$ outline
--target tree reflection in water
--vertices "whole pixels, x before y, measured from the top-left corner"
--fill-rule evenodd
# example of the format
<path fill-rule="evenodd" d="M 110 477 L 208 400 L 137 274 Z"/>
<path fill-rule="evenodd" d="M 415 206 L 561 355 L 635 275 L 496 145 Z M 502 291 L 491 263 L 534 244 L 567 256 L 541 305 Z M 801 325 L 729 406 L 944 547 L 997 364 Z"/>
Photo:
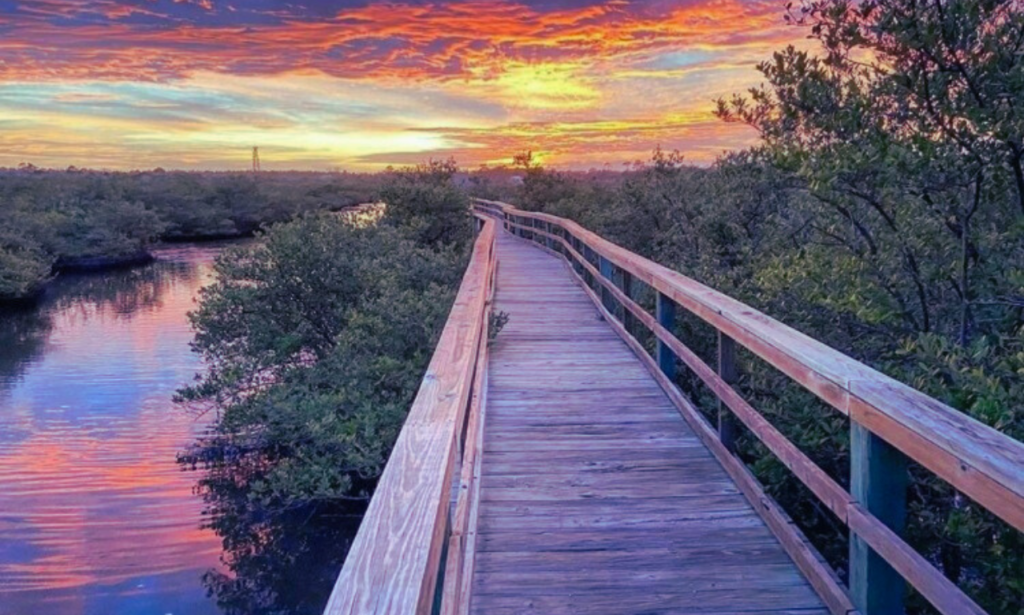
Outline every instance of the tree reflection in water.
<path fill-rule="evenodd" d="M 107 318 L 113 320 L 130 319 L 141 313 L 160 309 L 164 294 L 176 285 L 195 286 L 203 271 L 192 261 L 159 261 L 148 266 L 86 274 L 63 275 L 50 284 L 38 305 L 19 307 L 0 307 L 0 391 L 17 380 L 25 369 L 39 359 L 44 351 L 57 322 L 82 322 L 95 318 Z"/>
<path fill-rule="evenodd" d="M 211 569 L 204 574 L 203 581 L 209 594 L 227 615 L 318 615 L 322 612 L 366 508 L 365 503 L 345 501 L 322 501 L 301 506 L 283 507 L 256 497 L 253 486 L 259 483 L 267 463 L 266 452 L 241 452 L 211 438 L 202 442 L 179 458 L 180 463 L 191 469 L 201 468 L 204 474 L 196 486 L 205 503 L 205 525 L 213 529 L 223 542 L 222 569 Z"/>

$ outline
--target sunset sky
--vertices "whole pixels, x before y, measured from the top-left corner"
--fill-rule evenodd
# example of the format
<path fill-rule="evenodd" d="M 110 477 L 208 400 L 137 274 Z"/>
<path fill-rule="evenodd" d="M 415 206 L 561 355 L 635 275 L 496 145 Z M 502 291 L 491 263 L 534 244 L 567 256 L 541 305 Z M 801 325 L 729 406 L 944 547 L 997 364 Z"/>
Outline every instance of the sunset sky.
<path fill-rule="evenodd" d="M 641 2 L 572 0 L 383 3 L 331 0 L 0 0 L 0 167 L 26 162 L 45 167 L 239 169 L 247 167 L 252 146 L 259 145 L 264 169 L 370 170 L 454 155 L 463 166 L 507 162 L 514 152 L 531 148 L 548 164 L 581 169 L 647 158 L 655 146 L 683 151 L 691 162 L 707 163 L 724 150 L 751 144 L 754 135 L 743 127 L 723 124 L 711 115 L 714 99 L 759 83 L 755 65 L 789 43 L 802 45 L 806 32 L 784 23 L 781 0 L 698 0 Z"/>

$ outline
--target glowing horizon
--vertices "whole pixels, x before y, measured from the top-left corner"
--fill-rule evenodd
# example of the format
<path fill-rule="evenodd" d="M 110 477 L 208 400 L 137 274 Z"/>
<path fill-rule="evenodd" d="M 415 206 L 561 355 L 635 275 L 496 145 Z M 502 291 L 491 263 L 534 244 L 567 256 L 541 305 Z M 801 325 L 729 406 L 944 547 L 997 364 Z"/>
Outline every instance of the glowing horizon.
<path fill-rule="evenodd" d="M 227 170 L 247 168 L 252 146 L 259 146 L 264 170 L 371 170 L 453 156 L 464 167 L 507 162 L 515 152 L 531 149 L 548 164 L 573 168 L 614 167 L 648 157 L 655 147 L 681 150 L 692 163 L 706 164 L 724 151 L 752 144 L 754 132 L 713 118 L 714 100 L 760 83 L 755 65 L 788 44 L 801 44 L 807 33 L 783 21 L 784 4 L 773 0 L 696 0 L 639 3 L 587 0 L 387 2 L 337 0 L 285 3 L 274 0 L 0 0 L 0 166 L 81 167 L 121 170 L 146 168 Z"/>

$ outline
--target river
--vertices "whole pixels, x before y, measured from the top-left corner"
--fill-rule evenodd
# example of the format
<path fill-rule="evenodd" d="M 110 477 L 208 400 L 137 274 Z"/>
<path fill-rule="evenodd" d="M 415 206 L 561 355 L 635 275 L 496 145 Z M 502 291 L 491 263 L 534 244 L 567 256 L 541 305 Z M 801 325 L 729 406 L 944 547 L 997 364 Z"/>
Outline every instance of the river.
<path fill-rule="evenodd" d="M 221 540 L 213 531 L 203 528 L 203 501 L 194 491 L 198 473 L 183 471 L 175 457 L 206 428 L 207 419 L 194 417 L 172 403 L 172 394 L 203 367 L 188 345 L 192 335 L 187 317 L 200 287 L 211 280 L 213 259 L 223 246 L 202 243 L 158 250 L 156 263 L 137 269 L 82 276 L 63 276 L 53 283 L 41 305 L 32 311 L 0 312 L 0 615 L 166 615 L 211 615 L 220 612 L 201 581 L 203 574 L 220 566 Z"/>

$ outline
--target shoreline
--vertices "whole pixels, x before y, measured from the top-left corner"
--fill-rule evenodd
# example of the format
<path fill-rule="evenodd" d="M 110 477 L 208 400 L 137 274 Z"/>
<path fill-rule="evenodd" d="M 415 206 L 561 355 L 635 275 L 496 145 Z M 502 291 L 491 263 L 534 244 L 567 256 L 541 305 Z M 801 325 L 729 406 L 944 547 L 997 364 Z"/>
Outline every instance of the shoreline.
<path fill-rule="evenodd" d="M 162 246 L 187 244 L 191 243 L 198 244 L 247 239 L 255 236 L 255 233 L 224 233 L 198 236 L 166 237 L 144 249 L 131 254 L 119 256 L 88 256 L 75 258 L 59 259 L 54 263 L 50 275 L 24 294 L 16 297 L 0 297 L 0 310 L 28 310 L 35 309 L 46 295 L 51 284 L 63 274 L 91 275 L 146 266 L 158 260 L 155 252 Z"/>

